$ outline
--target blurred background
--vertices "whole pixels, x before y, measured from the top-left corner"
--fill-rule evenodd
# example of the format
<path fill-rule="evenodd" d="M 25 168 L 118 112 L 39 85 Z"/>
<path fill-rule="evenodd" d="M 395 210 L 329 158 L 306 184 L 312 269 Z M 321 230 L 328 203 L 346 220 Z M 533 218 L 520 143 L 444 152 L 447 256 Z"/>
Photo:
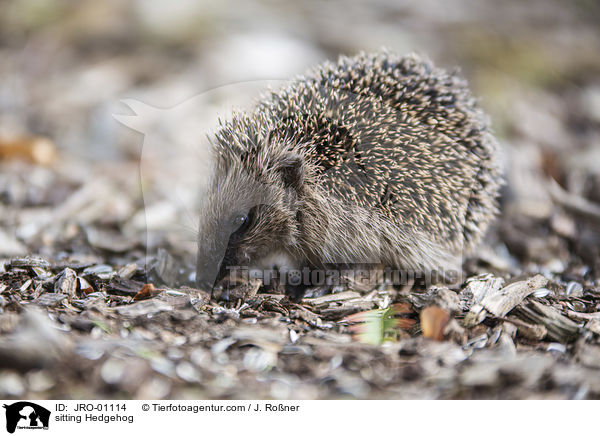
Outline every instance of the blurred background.
<path fill-rule="evenodd" d="M 483 398 L 599 398 L 600 270 L 600 3 L 596 0 L 451 0 L 301 1 L 21 0 L 0 2 L 0 368 L 0 397 L 56 398 Z M 193 242 L 193 218 L 187 234 L 146 233 L 187 215 L 186 200 L 196 187 L 189 177 L 206 169 L 169 135 L 154 136 L 150 147 L 138 114 L 156 115 L 156 108 L 174 108 L 164 120 L 170 133 L 203 137 L 219 114 L 238 101 L 241 91 L 257 97 L 262 83 L 288 79 L 321 61 L 385 47 L 400 54 L 416 52 L 447 68 L 459 68 L 487 112 L 503 149 L 507 178 L 502 197 L 501 216 L 465 267 L 468 276 L 493 273 L 464 287 L 460 302 L 455 292 L 433 287 L 420 293 L 408 286 L 399 291 L 384 287 L 359 298 L 315 306 L 281 305 L 282 296 L 260 293 L 249 304 L 239 304 L 257 288 L 243 290 L 228 304 L 210 303 L 208 292 L 183 286 L 161 286 L 191 277 L 182 267 L 190 256 L 173 261 L 171 248 L 158 252 L 151 266 L 163 283 L 146 273 L 148 247 L 172 247 L 186 238 Z M 453 318 L 448 341 L 431 343 L 417 331 L 402 334 L 396 348 L 362 346 L 351 339 L 340 319 L 353 312 L 388 306 L 393 295 L 419 309 L 447 298 L 459 320 L 466 314 L 463 297 L 474 283 L 527 280 L 539 272 L 549 280 L 508 319 L 518 324 L 491 321 L 466 330 Z M 189 167 L 173 173 L 164 168 L 160 154 L 147 158 L 147 149 L 174 151 Z M 178 109 L 198 95 L 197 117 L 182 116 Z M 461 366 L 473 348 L 489 347 Z M 552 378 L 545 368 L 557 367 Z M 44 307 L 37 316 L 31 306 Z"/>
<path fill-rule="evenodd" d="M 598 267 L 598 207 L 600 190 L 600 4 L 592 0 L 562 1 L 544 0 L 495 2 L 491 0 L 419 1 L 248 1 L 89 1 L 25 0 L 1 3 L 0 24 L 0 256 L 9 256 L 37 252 L 48 255 L 94 249 L 130 254 L 141 243 L 136 238 L 145 225 L 138 164 L 144 136 L 118 123 L 112 114 L 131 114 L 122 99 L 136 99 L 154 107 L 168 108 L 212 89 L 241 81 L 286 79 L 323 60 L 386 47 L 400 53 L 416 52 L 431 58 L 438 65 L 461 70 L 490 116 L 495 131 L 506 150 L 508 184 L 503 197 L 503 218 L 491 239 L 496 249 L 480 256 L 497 268 L 515 267 L 515 259 L 558 271 L 580 261 L 590 268 Z M 154 219 L 159 221 L 175 212 L 153 204 Z M 548 183 L 551 176 L 559 185 Z"/>

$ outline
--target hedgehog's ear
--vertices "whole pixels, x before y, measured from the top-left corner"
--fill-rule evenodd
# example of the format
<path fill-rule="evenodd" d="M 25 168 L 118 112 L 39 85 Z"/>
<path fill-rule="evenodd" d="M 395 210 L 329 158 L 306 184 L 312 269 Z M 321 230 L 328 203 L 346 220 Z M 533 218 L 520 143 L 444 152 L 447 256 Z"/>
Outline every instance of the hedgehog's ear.
<path fill-rule="evenodd" d="M 274 169 L 280 176 L 283 181 L 285 186 L 299 191 L 304 181 L 304 165 L 302 157 L 298 154 L 294 153 L 288 153 L 279 160 L 277 162 Z"/>

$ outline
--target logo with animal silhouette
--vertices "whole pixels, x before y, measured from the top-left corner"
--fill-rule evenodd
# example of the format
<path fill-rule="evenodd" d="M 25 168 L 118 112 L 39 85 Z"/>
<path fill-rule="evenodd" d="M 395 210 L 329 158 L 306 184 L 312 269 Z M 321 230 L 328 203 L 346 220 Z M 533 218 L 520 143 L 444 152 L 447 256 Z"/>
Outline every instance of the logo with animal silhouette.
<path fill-rule="evenodd" d="M 25 401 L 21 401 L 8 405 L 4 405 L 6 417 L 6 428 L 9 433 L 14 433 L 16 429 L 48 429 L 51 412 L 45 408 L 35 403 Z"/>

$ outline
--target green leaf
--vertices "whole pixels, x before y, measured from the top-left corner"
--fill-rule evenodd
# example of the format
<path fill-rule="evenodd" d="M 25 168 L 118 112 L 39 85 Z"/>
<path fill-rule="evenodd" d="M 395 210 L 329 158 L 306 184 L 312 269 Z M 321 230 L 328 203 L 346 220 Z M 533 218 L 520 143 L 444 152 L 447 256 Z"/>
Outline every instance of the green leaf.
<path fill-rule="evenodd" d="M 377 345 L 389 340 L 396 340 L 400 329 L 405 329 L 411 327 L 415 321 L 411 319 L 397 317 L 398 315 L 411 312 L 407 304 L 397 304 L 384 309 L 377 309 L 353 314 L 345 318 L 344 322 L 353 323 L 349 326 L 349 330 L 354 333 L 354 337 L 357 341 L 368 344 Z"/>

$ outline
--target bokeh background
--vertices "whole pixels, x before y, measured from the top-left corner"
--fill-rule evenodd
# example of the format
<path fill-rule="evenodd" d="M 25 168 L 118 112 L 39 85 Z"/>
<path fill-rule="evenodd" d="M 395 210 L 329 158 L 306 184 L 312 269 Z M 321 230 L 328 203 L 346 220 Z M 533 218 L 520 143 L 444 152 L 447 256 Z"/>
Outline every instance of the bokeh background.
<path fill-rule="evenodd" d="M 408 1 L 340 2 L 198 1 L 185 0 L 170 4 L 159 1 L 79 1 L 26 0 L 3 3 L 0 21 L 1 76 L 0 101 L 2 135 L 38 133 L 49 137 L 63 150 L 76 151 L 90 157 L 122 157 L 133 141 L 122 137 L 110 115 L 121 97 L 139 98 L 152 105 L 168 107 L 214 87 L 254 79 L 285 79 L 322 60 L 386 46 L 400 53 L 417 52 L 428 56 L 441 66 L 461 68 L 492 117 L 497 133 L 508 140 L 515 137 L 558 150 L 590 143 L 586 121 L 598 121 L 599 30 L 600 7 L 596 1 L 503 1 Z"/>
<path fill-rule="evenodd" d="M 417 51 L 442 67 L 460 69 L 488 114 L 503 149 L 507 180 L 503 193 L 501 217 L 465 268 L 470 275 L 489 272 L 514 281 L 540 272 L 553 280 L 536 298 L 587 323 L 587 330 L 600 334 L 598 290 L 600 286 L 600 5 L 597 0 L 489 0 L 265 1 L 22 0 L 0 2 L 0 322 L 0 362 L 10 370 L 0 373 L 0 395 L 18 397 L 112 397 L 118 391 L 127 398 L 172 397 L 245 398 L 249 395 L 276 398 L 320 398 L 347 395 L 356 398 L 477 398 L 479 390 L 468 391 L 459 383 L 449 389 L 447 380 L 458 380 L 450 347 L 457 352 L 487 341 L 496 362 L 507 362 L 523 372 L 523 384 L 506 393 L 504 379 L 493 378 L 502 372 L 482 359 L 478 367 L 491 379 L 487 398 L 529 398 L 538 387 L 546 398 L 550 386 L 561 387 L 560 398 L 585 398 L 589 391 L 598 398 L 598 346 L 550 344 L 518 338 L 517 351 L 537 350 L 549 365 L 562 360 L 578 361 L 548 382 L 540 380 L 538 360 L 510 360 L 517 352 L 508 332 L 501 333 L 510 346 L 505 356 L 494 344 L 501 332 L 480 326 L 454 342 L 435 344 L 423 367 L 406 366 L 397 350 L 386 361 L 378 348 L 348 346 L 344 359 L 331 344 L 349 344 L 347 333 L 321 332 L 322 319 L 304 316 L 290 332 L 285 308 L 275 305 L 249 309 L 247 316 L 265 327 L 243 330 L 246 321 L 232 322 L 238 308 L 209 307 L 207 295 L 168 290 L 159 297 L 130 304 L 137 295 L 153 296 L 142 266 L 147 247 L 161 246 L 170 235 L 148 236 L 147 227 L 161 227 L 183 213 L 176 203 L 162 201 L 175 191 L 169 183 L 156 183 L 152 176 L 164 174 L 159 167 L 142 172 L 144 135 L 118 122 L 114 115 L 131 116 L 133 108 L 121 102 L 143 102 L 145 107 L 172 108 L 197 95 L 212 95 L 197 121 L 188 117 L 169 117 L 171 131 L 185 133 L 209 127 L 215 111 L 236 101 L 236 83 L 288 79 L 320 61 L 386 47 L 401 54 Z M 307 355 L 300 346 L 282 353 L 231 346 L 228 337 L 282 345 L 297 341 L 299 332 L 314 340 Z M 26 306 L 42 305 L 69 335 L 60 336 L 45 316 L 29 317 Z M 164 277 L 182 264 L 159 254 L 158 275 L 167 282 L 178 277 Z M 172 304 L 179 297 L 182 309 L 167 313 Z M 28 372 L 28 366 L 59 369 Z M 183 180 L 195 167 L 191 169 L 170 180 Z M 410 294 L 412 305 L 426 297 Z M 34 253 L 44 259 L 21 259 Z M 362 309 L 376 307 L 370 299 Z M 411 391 L 406 380 L 417 380 Z M 234 92 L 210 92 L 225 88 Z"/>

